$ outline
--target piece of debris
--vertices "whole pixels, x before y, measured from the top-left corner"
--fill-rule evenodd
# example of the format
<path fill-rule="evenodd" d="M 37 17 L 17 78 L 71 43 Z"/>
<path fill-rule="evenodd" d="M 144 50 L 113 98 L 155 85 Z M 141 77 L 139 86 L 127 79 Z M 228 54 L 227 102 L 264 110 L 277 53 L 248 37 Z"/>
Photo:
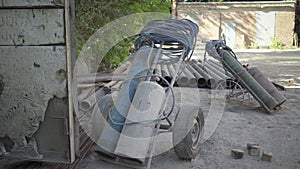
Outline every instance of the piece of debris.
<path fill-rule="evenodd" d="M 266 161 L 271 162 L 272 160 L 272 152 L 267 152 L 263 151 L 262 156 L 262 161 Z"/>
<path fill-rule="evenodd" d="M 284 91 L 285 89 L 285 87 L 277 83 L 273 82 L 271 83 L 279 90 L 280 90 Z"/>
<path fill-rule="evenodd" d="M 242 159 L 244 154 L 244 151 L 239 149 L 232 149 L 231 152 L 231 156 L 235 159 Z"/>

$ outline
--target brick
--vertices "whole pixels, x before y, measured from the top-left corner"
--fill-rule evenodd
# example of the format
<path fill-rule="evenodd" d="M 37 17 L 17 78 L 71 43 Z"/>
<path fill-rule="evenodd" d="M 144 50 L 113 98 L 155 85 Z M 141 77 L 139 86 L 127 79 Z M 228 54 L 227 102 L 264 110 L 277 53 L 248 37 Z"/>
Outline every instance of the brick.
<path fill-rule="evenodd" d="M 244 155 L 244 151 L 239 149 L 232 149 L 231 152 L 231 156 L 235 159 L 242 159 Z"/>
<path fill-rule="evenodd" d="M 255 145 L 251 145 L 250 147 L 249 145 L 248 151 L 248 155 L 253 156 L 258 156 L 259 158 L 260 154 L 260 147 Z"/>
<path fill-rule="evenodd" d="M 252 142 L 248 142 L 247 145 L 247 149 L 248 149 L 252 146 L 259 146 L 259 144 Z"/>
<path fill-rule="evenodd" d="M 271 162 L 272 160 L 272 155 L 273 157 L 272 152 L 265 152 L 265 150 L 262 154 L 262 161 L 266 161 Z"/>

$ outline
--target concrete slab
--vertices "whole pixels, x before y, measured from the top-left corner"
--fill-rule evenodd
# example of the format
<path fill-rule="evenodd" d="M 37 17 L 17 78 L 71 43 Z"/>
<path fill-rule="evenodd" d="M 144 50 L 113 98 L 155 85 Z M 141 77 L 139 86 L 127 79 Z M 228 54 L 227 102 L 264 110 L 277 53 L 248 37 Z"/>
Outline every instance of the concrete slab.
<path fill-rule="evenodd" d="M 13 45 L 17 46 L 22 45 L 30 45 L 61 44 L 65 44 L 64 29 L 64 9 L 3 9 L 0 12 L 0 45 Z"/>
<path fill-rule="evenodd" d="M 66 92 L 66 60 L 65 47 L 61 46 L 41 46 L 37 47 L 33 46 L 16 47 L 2 46 L 0 50 L 1 55 L 0 60 L 1 91 L 0 100 L 0 140 L 6 137 L 10 139 L 13 145 L 12 147 L 5 147 L 10 156 L 15 156 L 19 158 L 25 157 L 28 158 L 41 158 L 38 153 L 35 141 L 32 137 L 34 133 L 38 130 L 40 122 L 44 120 L 45 112 L 48 106 L 49 100 L 53 98 L 63 98 L 67 96 Z"/>
<path fill-rule="evenodd" d="M 49 6 L 64 5 L 64 0 L 38 0 L 40 1 L 32 0 L 25 0 L 27 1 L 21 0 L 2 0 L 2 3 L 0 3 L 0 7 L 24 7 L 41 6 Z"/>

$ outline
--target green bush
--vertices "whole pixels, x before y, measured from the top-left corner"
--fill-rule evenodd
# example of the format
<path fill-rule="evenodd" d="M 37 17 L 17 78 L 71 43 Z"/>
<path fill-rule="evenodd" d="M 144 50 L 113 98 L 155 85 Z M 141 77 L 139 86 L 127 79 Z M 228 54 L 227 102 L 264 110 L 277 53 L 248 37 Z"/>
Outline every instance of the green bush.
<path fill-rule="evenodd" d="M 283 47 L 283 44 L 276 38 L 275 37 L 271 37 L 271 41 L 270 48 L 273 49 L 281 49 L 282 51 Z"/>
<path fill-rule="evenodd" d="M 114 20 L 124 16 L 136 13 L 149 12 L 155 12 L 170 13 L 170 9 L 172 4 L 170 0 L 141 0 L 137 1 L 131 0 L 86 0 L 82 1 L 78 0 L 75 0 L 76 24 L 75 22 L 76 30 L 76 53 L 78 57 L 83 46 L 86 42 L 98 29 L 102 27 L 106 24 Z M 98 71 L 109 70 L 117 67 L 129 54 L 128 48 L 133 44 L 134 39 L 125 36 L 123 40 L 122 40 L 111 49 L 109 51 L 104 57 L 100 65 L 98 65 Z M 101 39 L 96 39 L 95 44 L 92 44 L 94 48 L 105 48 L 105 42 L 101 41 Z M 95 59 L 95 57 L 103 57 L 101 56 L 96 56 L 93 54 L 90 59 Z"/>

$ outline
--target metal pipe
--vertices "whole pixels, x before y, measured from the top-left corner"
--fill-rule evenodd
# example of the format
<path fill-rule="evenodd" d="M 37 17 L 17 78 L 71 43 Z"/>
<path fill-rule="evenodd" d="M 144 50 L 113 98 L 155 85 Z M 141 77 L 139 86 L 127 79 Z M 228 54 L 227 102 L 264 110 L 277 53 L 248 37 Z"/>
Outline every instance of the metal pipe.
<path fill-rule="evenodd" d="M 89 110 L 96 104 L 97 100 L 98 100 L 106 94 L 105 90 L 103 89 L 105 88 L 100 88 L 100 89 L 95 92 L 95 94 L 93 91 L 91 95 L 84 100 L 79 102 L 79 108 L 84 111 L 88 111 Z"/>
<path fill-rule="evenodd" d="M 226 77 L 226 85 L 227 89 L 232 89 L 235 85 L 235 83 L 232 83 L 236 80 L 231 77 L 232 76 L 227 75 L 229 74 L 229 72 L 225 70 L 223 66 L 221 65 L 222 64 L 212 60 L 208 60 L 206 63 L 212 67 L 215 68 L 216 71 L 220 73 L 225 75 Z"/>
<path fill-rule="evenodd" d="M 186 75 L 183 71 L 182 69 L 181 71 L 178 78 L 177 83 L 179 87 L 184 87 L 188 86 L 188 79 Z"/>
<path fill-rule="evenodd" d="M 170 84 L 171 80 L 171 77 L 168 69 L 166 64 L 161 64 L 162 75 Z"/>
<path fill-rule="evenodd" d="M 221 72 L 225 72 L 225 70 L 221 63 L 219 63 L 216 61 L 209 59 L 211 60 L 209 60 L 205 63 L 208 63 L 213 66 Z"/>
<path fill-rule="evenodd" d="M 174 64 L 170 64 L 169 66 L 171 70 L 173 73 L 172 79 L 174 77 L 176 77 L 175 81 L 174 86 L 178 86 L 178 82 L 179 78 L 178 74 L 176 74 L 175 66 L 177 66 L 177 65 L 175 62 Z"/>
<path fill-rule="evenodd" d="M 212 86 L 210 87 L 214 88 L 219 84 L 225 81 L 225 79 L 224 79 L 217 74 L 216 74 L 214 70 L 209 69 L 208 67 L 204 67 L 203 65 L 198 62 L 197 64 L 207 73 L 215 80 L 215 84 Z"/>
<path fill-rule="evenodd" d="M 198 83 L 196 78 L 195 77 L 190 71 L 187 67 L 184 67 L 183 71 L 185 74 L 188 80 L 188 85 L 191 87 L 198 87 Z"/>
<path fill-rule="evenodd" d="M 193 61 L 192 60 L 191 65 L 199 74 L 201 74 L 206 81 L 206 87 L 211 88 L 215 85 L 215 80 L 207 73 L 197 64 L 195 63 L 197 62 Z"/>
<path fill-rule="evenodd" d="M 201 88 L 205 87 L 206 83 L 206 81 L 204 77 L 199 73 L 189 64 L 187 64 L 187 67 L 190 71 L 196 78 L 197 79 L 198 87 Z"/>
<path fill-rule="evenodd" d="M 154 72 L 154 73 L 159 75 L 162 76 L 161 64 L 160 66 L 160 64 L 156 64 L 156 66 Z M 163 80 L 159 78 L 159 81 L 156 81 L 160 84 L 164 83 L 163 82 Z"/>
<path fill-rule="evenodd" d="M 98 74 L 82 75 L 77 77 L 77 83 L 80 84 L 95 83 L 102 82 L 113 81 L 111 80 L 116 81 L 121 81 L 125 79 L 126 75 L 124 74 L 120 74 L 104 73 L 98 73 Z"/>
<path fill-rule="evenodd" d="M 206 63 L 204 66 L 204 68 L 208 69 L 208 70 L 213 72 L 217 75 L 224 80 L 228 79 L 229 78 L 226 74 L 225 76 L 225 70 L 222 71 L 224 72 L 221 72 L 216 68 L 209 63 Z"/>
<path fill-rule="evenodd" d="M 205 66 L 206 66 L 211 70 L 213 71 L 221 77 L 226 81 L 226 86 L 223 86 L 228 89 L 233 89 L 234 85 L 235 87 L 234 79 L 226 74 L 229 73 L 225 71 L 223 67 L 221 67 L 221 65 L 215 62 L 211 62 L 213 61 L 209 62 L 206 62 Z M 217 64 L 214 64 L 215 63 Z"/>
<path fill-rule="evenodd" d="M 81 90 L 80 94 L 78 96 L 78 100 L 79 102 L 85 100 L 95 89 L 95 87 L 91 88 L 89 88 Z"/>
<path fill-rule="evenodd" d="M 221 71 L 213 66 L 212 67 L 211 63 L 206 63 L 204 66 L 209 72 L 218 76 L 222 79 L 222 82 L 226 82 L 223 87 L 227 89 L 232 89 L 234 87 L 235 83 L 233 83 L 233 79 L 225 74 L 225 70 L 223 68 L 223 71 Z"/>
<path fill-rule="evenodd" d="M 171 63 L 167 65 L 168 71 L 169 69 L 170 76 L 173 80 L 173 77 L 175 77 L 175 70 Z"/>
<path fill-rule="evenodd" d="M 278 106 L 282 104 L 286 101 L 286 99 L 278 90 L 266 76 L 256 67 L 253 67 L 248 70 L 248 71 L 258 82 L 264 89 L 266 89 L 269 94 L 274 97 L 279 104 L 278 105 Z"/>

